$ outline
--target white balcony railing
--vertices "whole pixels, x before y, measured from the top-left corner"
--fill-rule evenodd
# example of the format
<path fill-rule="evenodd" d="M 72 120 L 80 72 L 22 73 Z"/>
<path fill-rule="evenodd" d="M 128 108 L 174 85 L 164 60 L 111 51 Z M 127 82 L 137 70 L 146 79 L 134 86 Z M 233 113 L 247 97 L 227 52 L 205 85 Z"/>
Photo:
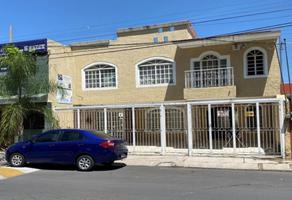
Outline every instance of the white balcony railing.
<path fill-rule="evenodd" d="M 201 70 L 195 70 L 185 71 L 185 88 L 198 88 L 213 87 L 217 87 L 234 85 L 234 80 L 233 69 L 232 67 L 228 67 L 226 68 L 209 69 Z"/>

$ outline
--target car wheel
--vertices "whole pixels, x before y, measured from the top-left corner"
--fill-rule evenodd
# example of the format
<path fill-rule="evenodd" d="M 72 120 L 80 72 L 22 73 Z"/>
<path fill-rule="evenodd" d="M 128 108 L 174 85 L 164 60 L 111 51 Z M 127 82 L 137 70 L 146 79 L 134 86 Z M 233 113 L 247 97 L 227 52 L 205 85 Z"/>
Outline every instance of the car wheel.
<path fill-rule="evenodd" d="M 24 156 L 22 154 L 18 153 L 14 153 L 10 156 L 9 163 L 12 167 L 20 167 L 24 166 L 25 161 L 24 160 Z"/>
<path fill-rule="evenodd" d="M 77 168 L 82 171 L 87 171 L 91 170 L 94 165 L 94 162 L 91 156 L 86 155 L 82 155 L 78 157 L 77 162 Z"/>

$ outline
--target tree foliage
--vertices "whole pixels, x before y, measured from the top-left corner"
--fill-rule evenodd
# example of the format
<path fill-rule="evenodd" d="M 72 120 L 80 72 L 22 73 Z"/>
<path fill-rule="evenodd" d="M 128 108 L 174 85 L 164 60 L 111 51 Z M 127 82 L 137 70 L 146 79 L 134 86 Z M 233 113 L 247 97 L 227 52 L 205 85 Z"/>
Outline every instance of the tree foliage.
<path fill-rule="evenodd" d="M 28 53 L 20 51 L 19 49 L 13 46 L 6 46 L 4 49 L 4 55 L 0 56 L 0 69 L 6 69 L 6 74 L 0 76 L 0 95 L 2 103 L 1 107 L 0 132 L 0 144 L 5 146 L 12 142 L 15 136 L 19 136 L 22 137 L 24 128 L 23 123 L 29 112 L 38 112 L 43 114 L 47 122 L 49 122 L 52 127 L 57 127 L 58 123 L 54 116 L 51 109 L 49 109 L 47 105 L 37 103 L 38 96 L 45 95 L 57 91 L 57 86 L 54 82 L 49 82 L 47 74 L 41 75 L 37 64 L 37 56 L 33 53 Z M 6 104 L 3 104 L 4 100 Z"/>

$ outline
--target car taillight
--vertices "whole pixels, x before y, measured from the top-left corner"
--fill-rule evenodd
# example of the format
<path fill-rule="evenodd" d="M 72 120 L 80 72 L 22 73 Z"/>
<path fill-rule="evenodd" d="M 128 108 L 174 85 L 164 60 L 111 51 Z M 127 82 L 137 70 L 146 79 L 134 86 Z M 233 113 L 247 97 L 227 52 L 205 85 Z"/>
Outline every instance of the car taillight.
<path fill-rule="evenodd" d="M 115 144 L 113 141 L 109 140 L 108 140 L 106 141 L 105 141 L 99 144 L 100 146 L 106 149 L 113 148 Z"/>

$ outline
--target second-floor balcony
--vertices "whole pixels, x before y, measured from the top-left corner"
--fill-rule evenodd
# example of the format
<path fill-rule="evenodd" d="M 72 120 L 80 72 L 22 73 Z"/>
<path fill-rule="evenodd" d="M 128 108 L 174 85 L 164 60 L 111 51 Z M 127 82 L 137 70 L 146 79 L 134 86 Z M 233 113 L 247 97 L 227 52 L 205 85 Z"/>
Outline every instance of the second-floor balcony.
<path fill-rule="evenodd" d="M 224 68 L 207 69 L 195 70 L 185 71 L 185 88 L 200 88 L 215 87 L 219 87 L 230 86 L 234 85 L 234 81 L 233 68 L 231 67 L 226 67 Z"/>

